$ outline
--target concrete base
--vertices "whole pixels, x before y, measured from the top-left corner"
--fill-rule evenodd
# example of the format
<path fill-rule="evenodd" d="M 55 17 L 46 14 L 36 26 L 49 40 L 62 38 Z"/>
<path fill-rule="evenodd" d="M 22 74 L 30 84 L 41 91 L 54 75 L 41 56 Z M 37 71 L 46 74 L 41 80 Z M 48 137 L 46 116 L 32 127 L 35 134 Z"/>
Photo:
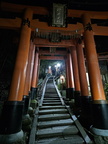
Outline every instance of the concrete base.
<path fill-rule="evenodd" d="M 91 126 L 91 131 L 94 135 L 95 133 L 94 140 L 95 144 L 108 144 L 108 130 L 99 129 L 92 127 Z"/>
<path fill-rule="evenodd" d="M 23 131 L 21 130 L 22 131 L 12 134 L 4 135 L 0 135 L 0 144 L 26 144 L 25 141 L 25 139 Z"/>
<path fill-rule="evenodd" d="M 108 138 L 108 130 L 99 129 L 92 127 L 91 130 L 94 134 L 101 136 L 107 136 Z"/>

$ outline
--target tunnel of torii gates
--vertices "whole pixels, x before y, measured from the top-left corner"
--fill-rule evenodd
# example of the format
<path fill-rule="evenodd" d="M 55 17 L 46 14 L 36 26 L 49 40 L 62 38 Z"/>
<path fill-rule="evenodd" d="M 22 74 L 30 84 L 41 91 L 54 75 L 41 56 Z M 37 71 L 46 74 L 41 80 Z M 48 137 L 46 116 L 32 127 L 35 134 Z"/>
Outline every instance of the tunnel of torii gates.
<path fill-rule="evenodd" d="M 39 60 L 43 59 L 56 60 L 65 60 L 66 64 L 66 73 L 67 91 L 66 89 L 67 98 L 74 99 L 78 108 L 80 104 L 79 101 L 81 101 L 82 112 L 83 112 L 85 118 L 89 117 L 90 113 L 90 103 L 92 99 L 92 107 L 93 111 L 92 115 L 93 123 L 90 125 L 93 125 L 92 130 L 95 134 L 103 136 L 108 136 L 108 104 L 105 96 L 99 68 L 98 60 L 99 56 L 97 56 L 96 50 L 95 46 L 94 35 L 101 35 L 108 36 L 108 27 L 103 26 L 91 25 L 91 19 L 108 19 L 108 12 L 99 12 L 76 10 L 72 10 L 68 9 L 67 17 L 78 17 L 82 18 L 82 23 L 72 24 L 68 24 L 66 28 L 48 26 L 47 22 L 41 22 L 37 19 L 32 19 L 34 13 L 35 14 L 48 15 L 48 10 L 44 7 L 28 6 L 2 3 L 1 8 L 6 11 L 16 11 L 21 13 L 25 9 L 23 14 L 23 18 L 10 19 L 0 18 L 0 28 L 19 29 L 21 28 L 18 50 L 11 85 L 8 100 L 4 103 L 1 116 L 0 123 L 0 139 L 2 139 L 2 136 L 8 136 L 7 140 L 11 134 L 15 134 L 22 133 L 22 129 L 21 125 L 22 121 L 22 114 L 26 116 L 28 108 L 30 98 L 29 93 L 31 90 L 31 99 L 35 99 L 36 97 L 37 84 L 39 64 Z M 48 34 L 46 33 L 53 30 L 56 34 L 58 31 L 66 35 L 73 35 L 71 39 L 67 40 L 62 40 L 59 42 L 52 42 L 46 39 L 39 37 L 40 33 Z M 85 62 L 85 58 L 86 58 L 88 69 L 89 78 L 91 91 L 91 96 L 89 96 L 87 81 L 86 76 Z M 50 51 L 38 50 L 42 47 L 50 47 Z M 57 50 L 54 48 L 60 48 L 58 47 L 66 48 L 66 51 Z M 75 34 L 72 32 L 78 29 L 82 29 Z M 85 50 L 85 57 L 83 53 L 83 47 Z M 83 36 L 84 41 L 81 40 L 81 36 Z M 45 56 L 46 54 L 51 56 Z M 37 27 L 39 29 L 36 31 Z"/>

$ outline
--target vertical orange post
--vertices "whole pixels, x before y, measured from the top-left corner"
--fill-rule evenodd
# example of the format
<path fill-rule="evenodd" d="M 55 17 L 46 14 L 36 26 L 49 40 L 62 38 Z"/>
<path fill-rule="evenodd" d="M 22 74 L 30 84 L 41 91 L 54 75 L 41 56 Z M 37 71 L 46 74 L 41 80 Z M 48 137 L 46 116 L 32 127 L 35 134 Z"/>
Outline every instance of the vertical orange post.
<path fill-rule="evenodd" d="M 38 57 L 38 61 L 37 72 L 37 79 L 36 83 L 38 84 L 39 73 L 40 65 L 40 59 Z"/>
<path fill-rule="evenodd" d="M 37 87 L 37 82 L 38 68 L 38 62 L 39 56 L 38 49 L 36 49 L 36 51 L 34 63 L 33 73 L 32 77 L 31 88 L 31 99 L 35 99 L 36 95 Z"/>
<path fill-rule="evenodd" d="M 29 50 L 30 41 L 31 31 L 31 27 L 30 29 L 29 24 L 32 18 L 32 10 L 28 8 L 25 12 L 24 16 L 24 20 L 23 20 L 21 32 L 19 44 L 18 51 L 16 59 L 16 62 L 13 75 L 10 91 L 8 99 L 10 101 L 22 101 L 23 96 L 24 88 L 26 73 L 27 65 Z"/>
<path fill-rule="evenodd" d="M 82 15 L 83 24 L 84 28 L 84 38 L 85 50 L 87 62 L 89 77 L 90 81 L 91 91 L 93 102 L 92 108 L 93 110 L 93 132 L 98 135 L 107 136 L 108 136 L 108 101 L 107 103 L 106 98 L 104 92 L 101 76 L 99 67 L 97 55 L 95 45 L 93 33 L 91 23 L 90 16 L 86 13 Z"/>
<path fill-rule="evenodd" d="M 68 63 L 68 59 L 67 57 L 65 64 L 66 62 L 66 85 L 68 89 L 69 87 L 69 79 L 68 68 L 69 64 Z"/>
<path fill-rule="evenodd" d="M 24 102 L 24 113 L 22 114 L 26 115 L 28 111 L 30 96 L 30 87 L 31 81 L 32 67 L 33 67 L 32 64 L 34 60 L 34 55 L 35 49 L 33 45 L 33 43 L 31 40 L 30 45 L 29 52 L 28 63 L 27 67 L 26 76 L 24 88 L 24 94 L 23 98 Z"/>
<path fill-rule="evenodd" d="M 80 84 L 79 77 L 78 68 L 77 59 L 76 48 L 75 47 L 71 47 L 70 49 L 72 58 L 73 72 L 74 77 L 75 91 L 80 91 Z"/>
<path fill-rule="evenodd" d="M 89 96 L 88 86 L 86 74 L 86 70 L 84 57 L 82 43 L 80 43 L 78 42 L 76 46 L 77 56 L 78 61 L 79 75 L 80 82 L 81 92 L 81 96 Z"/>
<path fill-rule="evenodd" d="M 92 94 L 93 100 L 106 100 L 104 92 L 103 87 L 100 71 L 98 61 L 95 45 L 93 33 L 92 29 L 91 24 L 90 18 L 88 14 L 84 14 L 82 18 L 83 18 L 83 23 L 85 31 L 84 32 L 84 40 L 86 55 L 87 62 L 89 75 L 90 81 L 91 90 Z"/>
<path fill-rule="evenodd" d="M 8 101 L 7 101 L 4 103 L 1 115 L 0 122 L 0 133 L 2 136 L 2 138 L 0 138 L 0 143 L 11 143 L 10 140 L 11 138 L 12 142 L 13 143 L 18 143 L 18 141 L 22 141 L 24 136 L 22 130 L 21 131 L 22 125 L 22 119 L 24 102 L 22 101 L 23 97 L 25 80 L 26 76 L 26 71 L 27 67 L 29 50 L 30 40 L 31 33 L 30 22 L 32 19 L 32 17 L 33 13 L 31 9 L 27 8 L 25 11 L 23 21 L 22 19 L 21 32 L 18 49 L 15 66 L 13 74 L 12 83 L 11 82 L 10 92 L 8 97 Z M 6 136 L 9 135 L 9 137 Z"/>
<path fill-rule="evenodd" d="M 30 77 L 31 63 L 32 58 L 33 54 L 33 45 L 31 40 L 30 44 L 29 55 L 28 59 L 28 63 L 27 67 L 26 76 L 24 88 L 24 94 L 22 95 L 26 96 L 29 96 L 29 91 Z"/>
<path fill-rule="evenodd" d="M 81 107 L 82 111 L 82 115 L 83 119 L 90 119 L 91 113 L 90 104 L 91 96 L 89 96 L 88 83 L 87 84 L 86 69 L 83 50 L 82 44 L 82 41 L 79 39 L 76 46 L 77 56 L 78 63 L 79 73 L 80 84 L 81 90 L 81 95 L 79 100 L 79 104 Z"/>
<path fill-rule="evenodd" d="M 34 63 L 35 55 L 35 45 L 33 43 L 33 51 L 32 56 L 31 63 L 30 76 L 29 89 L 30 92 L 31 90 L 31 85 L 33 72 Z"/>
<path fill-rule="evenodd" d="M 69 86 L 68 91 L 69 99 L 73 99 L 74 97 L 74 82 L 73 71 L 72 62 L 71 53 L 69 51 L 67 58 L 68 56 L 68 67 L 69 81 Z"/>
<path fill-rule="evenodd" d="M 69 78 L 70 76 L 69 81 L 69 86 L 70 88 L 74 88 L 74 83 L 73 70 L 72 62 L 71 53 L 68 53 L 68 57 L 69 65 L 68 70 L 69 68 Z"/>
<path fill-rule="evenodd" d="M 70 48 L 72 59 L 73 71 L 74 81 L 75 87 L 74 96 L 75 100 L 75 104 L 78 108 L 80 105 L 80 101 L 79 103 L 80 99 L 80 85 L 79 74 L 78 65 L 77 58 L 76 47 L 75 46 Z"/>
<path fill-rule="evenodd" d="M 68 90 L 69 88 L 69 79 L 68 66 L 69 66 L 68 61 L 68 56 L 65 60 L 66 73 L 66 98 L 69 98 Z"/>

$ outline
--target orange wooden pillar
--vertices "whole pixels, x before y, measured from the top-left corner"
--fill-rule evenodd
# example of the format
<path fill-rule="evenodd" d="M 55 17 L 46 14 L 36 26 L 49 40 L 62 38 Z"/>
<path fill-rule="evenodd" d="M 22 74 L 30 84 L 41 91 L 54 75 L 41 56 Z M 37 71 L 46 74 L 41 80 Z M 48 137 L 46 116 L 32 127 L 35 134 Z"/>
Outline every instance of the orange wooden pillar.
<path fill-rule="evenodd" d="M 69 96 L 68 92 L 69 86 L 69 78 L 68 69 L 69 65 L 68 62 L 68 58 L 66 58 L 65 61 L 66 73 L 66 97 L 68 100 Z"/>
<path fill-rule="evenodd" d="M 5 103 L 4 104 L 1 116 L 0 123 L 0 134 L 4 134 L 7 135 L 11 134 L 20 133 L 19 135 L 20 137 L 17 136 L 15 137 L 21 139 L 23 134 L 22 133 L 21 128 L 22 118 L 23 108 L 23 104 L 24 104 L 22 100 L 23 98 L 24 86 L 25 82 L 27 65 L 28 59 L 29 50 L 30 40 L 31 33 L 30 22 L 32 19 L 32 10 L 28 8 L 25 11 L 24 16 L 22 21 L 21 32 L 19 43 L 19 45 L 16 60 L 15 66 L 13 74 L 12 83 L 11 82 L 10 92 L 8 97 L 8 101 Z M 3 141 L 3 143 L 10 143 L 6 141 L 10 140 L 12 135 L 8 136 L 10 137 L 6 137 L 5 141 Z M 2 142 L 2 138 L 0 138 L 0 143 L 2 143 L 1 140 Z M 11 143 L 17 143 L 15 141 Z M 15 139 L 14 139 L 12 140 L 17 140 Z"/>
<path fill-rule="evenodd" d="M 38 49 L 36 49 L 35 58 L 34 65 L 32 78 L 31 85 L 31 99 L 35 99 L 36 97 L 37 90 L 37 86 L 38 72 L 38 64 L 39 56 Z"/>
<path fill-rule="evenodd" d="M 39 75 L 40 65 L 40 59 L 38 57 L 38 63 L 37 70 L 38 68 L 37 73 L 37 81 L 36 82 L 38 86 Z"/>
<path fill-rule="evenodd" d="M 32 41 L 31 40 L 30 45 L 29 52 L 28 63 L 27 67 L 26 76 L 24 88 L 24 94 L 23 98 L 24 102 L 24 115 L 27 114 L 29 105 L 30 96 L 30 92 L 31 78 L 33 68 L 34 56 L 35 52 L 35 48 Z"/>
<path fill-rule="evenodd" d="M 91 96 L 89 96 L 88 83 L 87 84 L 86 69 L 83 50 L 82 44 L 82 41 L 79 39 L 77 42 L 76 46 L 77 56 L 78 63 L 79 75 L 80 82 L 81 94 L 79 101 L 81 105 L 82 112 L 82 116 L 87 119 L 89 119 L 91 113 L 91 109 L 90 106 Z"/>
<path fill-rule="evenodd" d="M 30 76 L 29 89 L 29 93 L 31 93 L 31 86 L 32 80 L 33 70 L 35 57 L 35 49 L 36 51 L 35 46 L 33 43 L 33 52 L 32 56 L 31 63 Z"/>
<path fill-rule="evenodd" d="M 80 97 L 80 82 L 79 78 L 78 65 L 77 58 L 76 47 L 71 47 L 70 49 L 72 58 L 73 72 L 74 79 L 75 89 L 74 94 L 75 102 L 76 106 L 79 106 L 80 105 L 79 101 Z"/>
<path fill-rule="evenodd" d="M 72 59 L 70 51 L 69 50 L 67 57 L 68 61 L 67 65 L 68 63 L 68 72 L 69 78 L 69 82 L 68 95 L 69 99 L 73 99 L 74 97 L 74 81 L 73 72 Z"/>
<path fill-rule="evenodd" d="M 82 17 L 84 29 L 84 40 L 86 56 L 88 68 L 89 77 L 90 81 L 91 90 L 93 102 L 93 121 L 94 133 L 100 135 L 104 135 L 105 137 L 106 133 L 105 130 L 107 130 L 107 137 L 108 135 L 108 105 L 106 100 L 102 83 L 101 75 L 100 73 L 98 61 L 95 45 L 93 34 L 91 23 L 90 16 L 86 13 L 87 14 L 83 14 Z"/>

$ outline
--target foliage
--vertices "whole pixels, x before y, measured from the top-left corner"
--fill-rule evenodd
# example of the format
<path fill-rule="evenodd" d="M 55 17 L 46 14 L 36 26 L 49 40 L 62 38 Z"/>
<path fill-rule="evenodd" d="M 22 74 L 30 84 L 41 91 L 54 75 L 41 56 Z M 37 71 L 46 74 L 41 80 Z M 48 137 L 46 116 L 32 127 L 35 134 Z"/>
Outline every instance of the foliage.
<path fill-rule="evenodd" d="M 108 83 L 105 83 L 105 92 L 108 92 Z"/>
<path fill-rule="evenodd" d="M 108 83 L 106 83 L 104 84 L 104 90 L 107 97 L 108 97 Z M 108 98 L 107 98 L 108 99 Z"/>

